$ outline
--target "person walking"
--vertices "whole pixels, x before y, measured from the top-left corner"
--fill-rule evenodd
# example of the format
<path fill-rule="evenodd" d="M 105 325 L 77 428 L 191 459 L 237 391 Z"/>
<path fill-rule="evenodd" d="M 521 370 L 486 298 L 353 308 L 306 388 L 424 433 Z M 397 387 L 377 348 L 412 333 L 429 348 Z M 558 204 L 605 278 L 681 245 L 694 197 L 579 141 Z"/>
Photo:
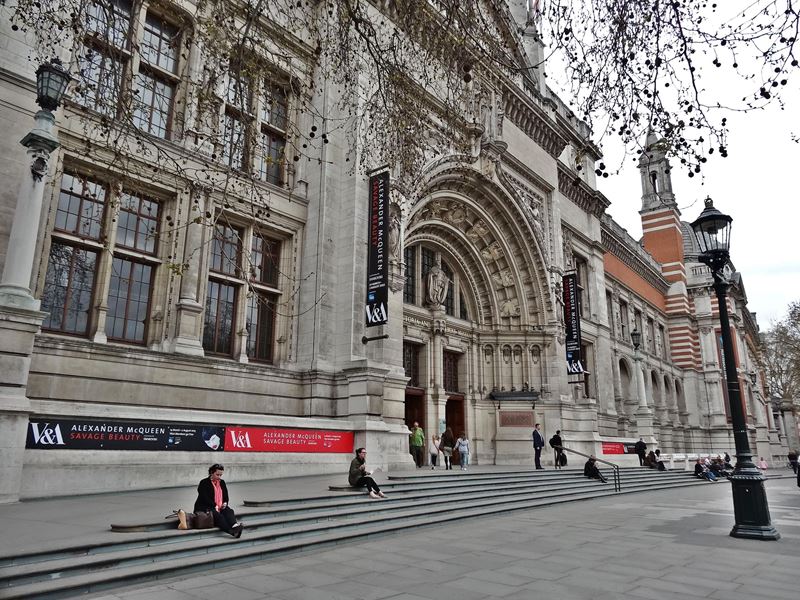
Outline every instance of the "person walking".
<path fill-rule="evenodd" d="M 436 469 L 438 460 L 438 457 L 441 452 L 439 448 L 440 444 L 440 437 L 434 433 L 431 437 L 431 440 L 429 444 L 429 450 L 431 466 L 432 471 Z"/>
<path fill-rule="evenodd" d="M 462 432 L 456 443 L 456 449 L 458 450 L 461 468 L 462 471 L 466 471 L 469 465 L 470 453 L 470 447 L 469 440 L 466 433 Z"/>
<path fill-rule="evenodd" d="M 640 466 L 645 466 L 645 461 L 647 446 L 642 437 L 640 437 L 638 442 L 634 446 L 636 452 L 639 458 Z"/>
<path fill-rule="evenodd" d="M 450 427 L 447 427 L 445 431 L 441 436 L 440 445 L 446 470 L 452 470 L 452 465 L 451 463 L 453 450 L 455 446 L 455 437 Z"/>
<path fill-rule="evenodd" d="M 541 455 L 541 451 L 545 444 L 544 438 L 542 433 L 540 430 L 540 424 L 536 422 L 532 435 L 533 446 L 535 454 L 535 468 L 538 470 L 544 469 L 543 468 L 540 461 Z"/>
<path fill-rule="evenodd" d="M 349 471 L 348 480 L 350 485 L 356 487 L 367 487 L 371 498 L 384 498 L 386 497 L 372 477 L 372 471 L 368 471 L 365 464 L 366 452 L 365 448 L 361 447 L 356 450 L 355 456 L 351 463 Z"/>
<path fill-rule="evenodd" d="M 562 445 L 564 444 L 560 435 L 560 430 L 557 430 L 555 435 L 550 438 L 549 442 L 550 446 L 554 449 L 554 462 L 557 469 L 562 469 L 562 461 L 561 456 L 563 452 Z"/>
<path fill-rule="evenodd" d="M 421 468 L 423 465 L 423 448 L 425 441 L 424 431 L 419 425 L 419 423 L 415 421 L 410 435 L 410 450 L 417 468 Z"/>
<path fill-rule="evenodd" d="M 194 513 L 212 512 L 214 525 L 223 531 L 236 538 L 240 538 L 244 527 L 236 518 L 234 511 L 229 506 L 229 497 L 227 487 L 223 479 L 224 467 L 220 464 L 215 464 L 208 468 L 208 477 L 200 481 L 197 488 L 198 496 L 194 505 Z"/>

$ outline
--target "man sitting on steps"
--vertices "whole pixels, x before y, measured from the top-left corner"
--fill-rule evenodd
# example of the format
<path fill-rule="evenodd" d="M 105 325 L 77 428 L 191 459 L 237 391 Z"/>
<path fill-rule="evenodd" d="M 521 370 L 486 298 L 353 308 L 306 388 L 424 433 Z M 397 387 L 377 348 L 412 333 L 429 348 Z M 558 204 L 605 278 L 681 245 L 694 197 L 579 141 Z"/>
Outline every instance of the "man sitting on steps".
<path fill-rule="evenodd" d="M 600 473 L 599 469 L 596 464 L 596 457 L 592 454 L 585 464 L 584 469 L 584 476 L 588 478 L 597 479 L 603 483 L 607 483 L 607 479 Z"/>
<path fill-rule="evenodd" d="M 385 494 L 380 489 L 372 477 L 371 478 L 372 471 L 367 471 L 365 463 L 366 451 L 363 447 L 357 449 L 355 458 L 351 462 L 348 479 L 351 486 L 358 487 L 367 487 L 370 497 L 375 498 L 385 498 Z"/>

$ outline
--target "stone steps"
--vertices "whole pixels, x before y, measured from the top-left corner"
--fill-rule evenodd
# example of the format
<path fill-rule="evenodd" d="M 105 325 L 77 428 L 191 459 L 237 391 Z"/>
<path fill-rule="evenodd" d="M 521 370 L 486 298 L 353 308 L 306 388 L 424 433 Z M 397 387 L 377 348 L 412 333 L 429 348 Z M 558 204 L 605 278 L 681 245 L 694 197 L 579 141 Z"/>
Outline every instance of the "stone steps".
<path fill-rule="evenodd" d="M 264 510 L 241 514 L 248 525 L 240 541 L 214 530 L 188 531 L 156 531 L 126 535 L 124 540 L 82 546 L 78 545 L 18 556 L 0 556 L 0 598 L 50 598 L 103 590 L 111 587 L 261 559 L 279 554 L 422 526 L 431 526 L 454 520 L 615 494 L 612 485 L 586 480 L 575 471 L 550 474 L 510 474 L 505 477 L 474 475 L 468 480 L 457 475 L 452 482 L 433 477 L 421 477 L 404 484 L 398 481 L 391 498 L 383 501 L 366 501 L 362 495 L 327 496 L 278 502 Z M 683 473 L 659 473 L 640 471 L 622 473 L 623 493 L 701 484 L 705 483 Z M 446 502 L 449 497 L 460 502 Z M 442 502 L 430 502 L 438 497 Z"/>

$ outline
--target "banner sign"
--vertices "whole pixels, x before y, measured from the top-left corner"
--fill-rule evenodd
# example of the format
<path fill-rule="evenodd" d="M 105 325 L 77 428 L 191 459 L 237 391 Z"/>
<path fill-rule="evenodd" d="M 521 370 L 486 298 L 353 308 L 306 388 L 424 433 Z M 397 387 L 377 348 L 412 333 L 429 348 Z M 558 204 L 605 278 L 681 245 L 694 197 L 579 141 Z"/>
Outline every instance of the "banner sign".
<path fill-rule="evenodd" d="M 89 420 L 38 419 L 29 422 L 26 443 L 26 449 L 108 450 L 199 451 L 223 451 L 224 427 L 175 424 Z"/>
<path fill-rule="evenodd" d="M 602 454 L 636 454 L 635 443 L 619 442 L 602 442 Z"/>
<path fill-rule="evenodd" d="M 578 308 L 577 274 L 573 273 L 563 276 L 562 284 L 563 288 L 564 315 L 565 327 L 565 344 L 567 368 L 567 374 L 578 374 L 585 373 L 581 358 L 581 342 L 580 319 Z"/>
<path fill-rule="evenodd" d="M 371 327 L 386 324 L 388 320 L 388 286 L 389 252 L 388 228 L 389 222 L 389 190 L 390 183 L 388 170 L 369 177 L 368 244 L 367 293 L 365 306 L 366 314 L 366 326 Z"/>
<path fill-rule="evenodd" d="M 228 426 L 226 429 L 225 452 L 290 452 L 321 453 L 352 453 L 354 449 L 354 433 L 343 431 L 296 429 L 284 429 L 253 427 L 242 427 Z"/>

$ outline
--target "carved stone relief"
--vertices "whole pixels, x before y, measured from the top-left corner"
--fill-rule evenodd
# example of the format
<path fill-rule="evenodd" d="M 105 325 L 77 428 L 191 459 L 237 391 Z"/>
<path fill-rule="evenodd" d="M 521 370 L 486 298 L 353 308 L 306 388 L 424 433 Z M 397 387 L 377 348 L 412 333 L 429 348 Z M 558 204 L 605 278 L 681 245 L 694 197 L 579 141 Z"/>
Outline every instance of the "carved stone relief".
<path fill-rule="evenodd" d="M 500 271 L 492 274 L 493 279 L 497 285 L 501 288 L 505 288 L 514 286 L 514 281 L 510 269 L 504 269 Z"/>
<path fill-rule="evenodd" d="M 515 298 L 509 298 L 502 302 L 500 306 L 500 316 L 505 318 L 519 316 L 521 312 L 518 300 Z"/>
<path fill-rule="evenodd" d="M 485 261 L 489 262 L 492 261 L 496 261 L 503 258 L 503 253 L 500 245 L 498 241 L 493 241 L 487 246 L 481 250 L 481 254 Z"/>

